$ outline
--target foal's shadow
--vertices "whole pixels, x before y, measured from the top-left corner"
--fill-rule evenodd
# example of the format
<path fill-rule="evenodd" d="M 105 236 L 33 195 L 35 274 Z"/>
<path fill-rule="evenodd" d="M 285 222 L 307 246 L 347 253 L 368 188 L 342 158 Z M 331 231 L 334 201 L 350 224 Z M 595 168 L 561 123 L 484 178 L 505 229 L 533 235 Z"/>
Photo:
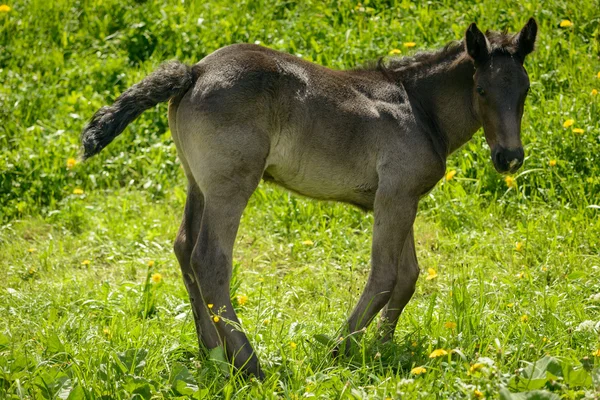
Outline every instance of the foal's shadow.
<path fill-rule="evenodd" d="M 313 345 L 324 349 L 329 360 L 338 365 L 350 368 L 354 370 L 365 368 L 391 372 L 395 374 L 406 375 L 415 366 L 421 365 L 426 362 L 423 351 L 424 340 L 419 335 L 413 332 L 384 343 L 379 342 L 376 337 L 369 335 L 359 339 L 354 339 L 350 351 L 339 351 L 339 341 L 328 338 L 324 335 L 314 335 Z"/>

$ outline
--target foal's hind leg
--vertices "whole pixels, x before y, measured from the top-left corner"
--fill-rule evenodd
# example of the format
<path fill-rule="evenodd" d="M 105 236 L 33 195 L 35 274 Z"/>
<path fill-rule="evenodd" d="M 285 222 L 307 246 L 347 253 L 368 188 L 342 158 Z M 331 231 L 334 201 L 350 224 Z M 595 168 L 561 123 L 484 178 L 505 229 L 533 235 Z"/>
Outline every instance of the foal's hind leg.
<path fill-rule="evenodd" d="M 193 312 L 200 348 L 202 351 L 202 345 L 208 349 L 212 349 L 221 345 L 221 341 L 215 328 L 211 321 L 208 311 L 202 297 L 199 284 L 190 263 L 192 251 L 199 234 L 204 206 L 204 198 L 195 182 L 190 182 L 188 186 L 188 191 L 183 220 L 175 241 L 174 250 L 180 265 L 185 285 L 188 292 Z"/>
<path fill-rule="evenodd" d="M 397 279 L 390 299 L 382 312 L 379 328 L 381 335 L 381 341 L 386 342 L 392 339 L 399 318 L 404 308 L 411 298 L 415 291 L 415 286 L 420 272 L 416 256 L 413 229 L 411 229 L 410 233 L 406 240 L 403 248 L 400 262 L 398 266 Z"/>
<path fill-rule="evenodd" d="M 240 323 L 230 300 L 230 282 L 232 271 L 233 247 L 242 214 L 251 195 L 259 183 L 262 176 L 269 147 L 267 136 L 258 129 L 251 127 L 229 127 L 224 131 L 222 127 L 199 122 L 190 126 L 184 136 L 180 134 L 180 138 L 189 167 L 204 196 L 204 207 L 201 226 L 191 258 L 191 265 L 198 280 L 205 303 L 211 305 L 212 321 L 217 329 L 229 358 L 235 366 L 257 376 L 262 377 L 257 357 L 246 336 L 241 330 Z"/>

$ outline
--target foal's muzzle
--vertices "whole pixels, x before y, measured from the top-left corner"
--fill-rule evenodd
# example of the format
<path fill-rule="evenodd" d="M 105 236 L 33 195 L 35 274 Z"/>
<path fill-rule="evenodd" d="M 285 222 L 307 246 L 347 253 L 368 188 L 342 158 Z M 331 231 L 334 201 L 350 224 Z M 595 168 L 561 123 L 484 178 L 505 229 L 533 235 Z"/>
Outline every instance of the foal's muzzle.
<path fill-rule="evenodd" d="M 492 159 L 495 167 L 498 172 L 503 173 L 507 172 L 512 173 L 516 172 L 523 164 L 524 156 L 524 151 L 522 147 L 512 149 L 508 149 L 498 146 L 493 149 L 492 154 Z"/>

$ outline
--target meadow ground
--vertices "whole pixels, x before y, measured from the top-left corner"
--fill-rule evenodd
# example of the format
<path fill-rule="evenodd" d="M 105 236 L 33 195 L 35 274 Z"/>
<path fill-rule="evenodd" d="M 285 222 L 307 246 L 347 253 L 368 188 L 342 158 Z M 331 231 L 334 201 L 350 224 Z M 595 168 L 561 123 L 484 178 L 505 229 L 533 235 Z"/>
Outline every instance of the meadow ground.
<path fill-rule="evenodd" d="M 0 7 L 0 399 L 179 398 L 490 398 L 519 399 L 598 398 L 600 389 L 600 97 L 600 14 L 598 1 L 436 1 L 413 3 L 406 1 L 334 2 L 266 0 L 187 2 L 53 1 L 25 0 Z M 94 111 L 155 68 L 162 60 L 177 58 L 191 64 L 219 47 L 236 42 L 257 42 L 335 68 L 348 68 L 389 53 L 407 55 L 458 39 L 472 20 L 484 28 L 518 30 L 531 15 L 541 24 L 537 50 L 526 62 L 532 84 L 522 125 L 527 158 L 523 169 L 509 180 L 494 171 L 481 133 L 448 160 L 449 175 L 422 201 L 416 225 L 417 250 L 423 274 L 414 297 L 403 314 L 393 343 L 379 346 L 373 326 L 361 340 L 359 358 L 333 360 L 329 348 L 314 337 L 335 336 L 358 297 L 368 272 L 372 216 L 345 205 L 311 201 L 262 183 L 244 214 L 236 247 L 232 299 L 268 376 L 261 382 L 223 373 L 218 363 L 199 355 L 190 307 L 172 247 L 185 199 L 184 179 L 167 126 L 165 104 L 145 113 L 99 156 L 82 165 L 76 162 L 79 130 Z"/>

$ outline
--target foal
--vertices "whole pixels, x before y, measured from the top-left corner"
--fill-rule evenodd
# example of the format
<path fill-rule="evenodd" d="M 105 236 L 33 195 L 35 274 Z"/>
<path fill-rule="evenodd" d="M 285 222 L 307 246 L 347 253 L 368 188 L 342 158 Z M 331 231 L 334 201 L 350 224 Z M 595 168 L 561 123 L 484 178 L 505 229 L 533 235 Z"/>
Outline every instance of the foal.
<path fill-rule="evenodd" d="M 469 140 L 482 125 L 495 167 L 499 172 L 515 172 L 523 162 L 524 154 L 520 138 L 520 125 L 530 81 L 523 66 L 526 55 L 533 51 L 537 30 L 535 19 L 530 19 L 518 34 L 483 33 L 471 23 L 462 42 L 450 44 L 442 50 L 377 64 L 373 67 L 347 71 L 332 70 L 274 50 L 250 44 L 235 44 L 216 51 L 190 67 L 174 61 L 160 65 L 159 69 L 123 93 L 113 105 L 100 108 L 82 132 L 84 160 L 98 153 L 126 128 L 142 111 L 169 99 L 169 126 L 188 181 L 188 195 L 183 219 L 174 247 L 189 294 L 200 343 L 210 349 L 226 349 L 228 358 L 237 367 L 262 377 L 260 365 L 232 307 L 229 290 L 232 266 L 232 251 L 242 212 L 261 179 L 274 182 L 293 191 L 313 198 L 346 202 L 374 212 L 371 271 L 364 290 L 345 327 L 346 332 L 356 332 L 367 326 L 382 308 L 383 340 L 390 340 L 402 310 L 412 296 L 419 273 L 412 229 L 419 201 L 444 175 L 447 156 Z M 220 318 L 211 319 L 214 310 L 220 311 Z"/>

